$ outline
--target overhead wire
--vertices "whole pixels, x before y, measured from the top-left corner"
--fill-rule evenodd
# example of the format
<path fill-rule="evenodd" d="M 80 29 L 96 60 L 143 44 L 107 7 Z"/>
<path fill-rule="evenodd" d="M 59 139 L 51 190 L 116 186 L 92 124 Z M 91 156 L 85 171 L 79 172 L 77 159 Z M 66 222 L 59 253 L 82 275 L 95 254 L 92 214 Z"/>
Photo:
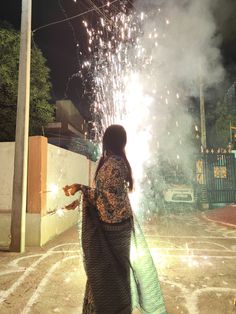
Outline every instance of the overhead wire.
<path fill-rule="evenodd" d="M 36 28 L 32 31 L 34 33 L 44 28 L 58 24 L 74 19 L 84 15 L 93 11 L 96 11 L 94 7 L 88 10 L 73 16 L 57 21 L 46 24 Z M 119 1 L 120 0 L 114 0 L 110 2 L 109 1 L 109 5 L 113 5 L 112 4 Z M 97 8 L 99 8 L 99 9 L 103 8 L 107 6 L 107 4 L 105 4 L 103 5 Z"/>
<path fill-rule="evenodd" d="M 104 17 L 104 19 L 110 22 L 110 20 L 108 16 L 106 16 L 106 14 L 101 10 L 100 9 L 92 0 L 86 0 L 87 2 L 87 3 L 91 4 L 95 11 L 99 14 Z"/>

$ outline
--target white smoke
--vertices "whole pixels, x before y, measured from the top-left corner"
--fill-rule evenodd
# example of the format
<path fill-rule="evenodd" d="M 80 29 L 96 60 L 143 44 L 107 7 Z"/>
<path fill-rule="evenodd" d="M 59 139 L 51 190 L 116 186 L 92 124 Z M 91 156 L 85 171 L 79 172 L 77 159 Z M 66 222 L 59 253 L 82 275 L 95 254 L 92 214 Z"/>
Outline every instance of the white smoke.
<path fill-rule="evenodd" d="M 137 1 L 136 6 L 144 11 L 151 8 L 153 16 L 151 21 L 146 18 L 145 27 L 145 37 L 151 32 L 156 25 L 157 27 L 158 37 L 166 37 L 159 44 L 159 49 L 155 50 L 154 59 L 159 61 L 158 74 L 168 86 L 172 87 L 176 82 L 179 87 L 184 89 L 185 95 L 192 96 L 199 96 L 199 77 L 201 76 L 205 89 L 214 86 L 224 79 L 225 72 L 222 64 L 222 60 L 219 46 L 221 42 L 213 12 L 214 9 L 217 4 L 216 0 L 188 0 L 180 1 L 169 0 L 165 1 Z M 164 26 L 159 24 L 161 19 L 166 20 L 168 24 Z M 146 41 L 146 48 L 148 49 L 148 41 Z"/>
<path fill-rule="evenodd" d="M 200 82 L 202 82 L 204 91 L 210 88 L 214 88 L 226 78 L 220 50 L 221 39 L 214 16 L 214 11 L 219 2 L 214 0 L 191 0 L 143 1 L 135 2 L 135 7 L 146 15 L 144 22 L 144 31 L 141 41 L 147 55 L 151 57 L 151 72 L 144 76 L 150 78 L 144 82 L 146 92 L 155 90 L 155 103 L 152 109 L 152 117 L 157 116 L 153 122 L 153 137 L 151 143 L 151 150 L 155 151 L 156 142 L 162 142 L 162 150 L 168 159 L 181 166 L 186 175 L 194 176 L 194 158 L 196 154 L 196 147 L 193 141 L 194 125 L 199 123 L 199 112 L 194 116 L 188 112 L 189 105 L 191 97 L 198 98 Z"/>

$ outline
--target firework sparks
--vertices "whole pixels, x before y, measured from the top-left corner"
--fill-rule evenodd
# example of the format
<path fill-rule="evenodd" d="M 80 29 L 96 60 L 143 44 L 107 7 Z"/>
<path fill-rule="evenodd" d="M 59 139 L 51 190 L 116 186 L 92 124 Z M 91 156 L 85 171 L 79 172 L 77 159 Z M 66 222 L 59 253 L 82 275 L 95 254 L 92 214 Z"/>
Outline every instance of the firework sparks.
<path fill-rule="evenodd" d="M 156 73 L 156 82 L 153 81 L 152 70 L 153 62 L 156 62 L 153 57 L 153 51 L 159 47 L 158 39 L 161 28 L 155 25 L 152 31 L 145 35 L 143 28 L 143 24 L 148 16 L 143 12 L 139 13 L 131 12 L 127 13 L 125 6 L 125 1 L 123 1 L 119 13 L 111 8 L 106 11 L 106 19 L 100 18 L 96 26 L 91 26 L 85 19 L 83 22 L 88 38 L 88 51 L 92 53 L 90 60 L 84 60 L 83 67 L 92 71 L 94 100 L 92 105 L 93 127 L 96 142 L 100 142 L 103 132 L 109 125 L 117 123 L 123 125 L 127 131 L 128 135 L 127 155 L 132 165 L 134 174 L 136 181 L 136 196 L 132 195 L 136 203 L 138 199 L 137 195 L 140 189 L 139 184 L 143 175 L 143 165 L 149 158 L 149 143 L 152 137 L 150 120 L 156 120 L 156 117 L 151 119 L 150 114 L 151 108 L 154 104 L 155 98 L 159 97 L 160 88 L 158 78 L 158 73 Z M 170 23 L 166 17 L 161 20 L 165 24 Z M 167 89 L 168 97 L 172 93 Z M 165 97 L 165 103 L 168 104 L 168 99 Z M 146 46 L 148 40 L 148 49 Z"/>

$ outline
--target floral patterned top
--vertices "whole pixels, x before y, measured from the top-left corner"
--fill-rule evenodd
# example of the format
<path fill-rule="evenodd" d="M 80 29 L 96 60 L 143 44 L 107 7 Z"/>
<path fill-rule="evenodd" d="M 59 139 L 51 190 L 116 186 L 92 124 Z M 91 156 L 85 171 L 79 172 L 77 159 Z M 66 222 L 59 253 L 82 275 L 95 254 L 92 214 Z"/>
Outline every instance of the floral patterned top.
<path fill-rule="evenodd" d="M 127 179 L 128 171 L 126 164 L 123 158 L 115 155 L 112 155 L 107 158 L 102 166 L 99 171 L 96 180 L 96 189 L 85 186 L 81 186 L 81 189 L 85 197 L 88 197 L 91 202 L 95 205 L 99 212 L 100 219 L 107 223 L 118 223 L 127 219 L 132 216 L 132 211 L 128 195 Z"/>

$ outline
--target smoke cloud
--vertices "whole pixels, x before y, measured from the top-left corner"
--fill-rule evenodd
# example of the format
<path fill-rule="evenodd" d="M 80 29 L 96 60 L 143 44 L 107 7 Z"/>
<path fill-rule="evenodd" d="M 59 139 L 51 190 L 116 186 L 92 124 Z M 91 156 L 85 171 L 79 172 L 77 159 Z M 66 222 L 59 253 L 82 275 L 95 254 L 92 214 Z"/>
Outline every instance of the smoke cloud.
<path fill-rule="evenodd" d="M 181 168 L 186 177 L 194 177 L 194 159 L 201 143 L 194 142 L 194 127 L 199 129 L 199 107 L 195 105 L 195 113 L 190 112 L 191 99 L 199 98 L 199 87 L 201 81 L 205 91 L 210 88 L 214 88 L 226 78 L 220 50 L 221 39 L 214 16 L 214 11 L 218 5 L 218 1 L 208 0 L 194 0 L 142 1 L 135 2 L 135 7 L 144 14 L 143 35 L 140 39 L 151 64 L 147 72 L 147 66 L 143 72 L 145 79 L 143 83 L 146 91 L 153 94 L 154 101 L 151 110 L 152 122 L 152 135 L 151 148 L 153 155 L 153 164 L 160 156 L 154 152 L 161 149 L 162 153 L 168 161 L 176 166 L 177 170 Z"/>
<path fill-rule="evenodd" d="M 187 96 L 199 96 L 199 77 L 200 75 L 204 83 L 205 89 L 214 86 L 224 79 L 225 72 L 222 63 L 221 53 L 219 48 L 221 40 L 214 17 L 214 10 L 217 5 L 217 1 L 209 0 L 181 0 L 178 1 L 171 0 L 167 1 L 147 1 L 137 2 L 135 6 L 147 12 L 151 8 L 152 20 L 146 18 L 144 36 L 148 37 L 148 35 L 156 26 L 159 39 L 163 37 L 159 43 L 159 47 L 153 57 L 158 63 L 159 67 L 157 72 L 163 79 L 167 85 L 172 85 L 173 81 L 177 81 L 178 86 L 183 87 Z M 147 40 L 144 45 L 149 49 Z"/>

